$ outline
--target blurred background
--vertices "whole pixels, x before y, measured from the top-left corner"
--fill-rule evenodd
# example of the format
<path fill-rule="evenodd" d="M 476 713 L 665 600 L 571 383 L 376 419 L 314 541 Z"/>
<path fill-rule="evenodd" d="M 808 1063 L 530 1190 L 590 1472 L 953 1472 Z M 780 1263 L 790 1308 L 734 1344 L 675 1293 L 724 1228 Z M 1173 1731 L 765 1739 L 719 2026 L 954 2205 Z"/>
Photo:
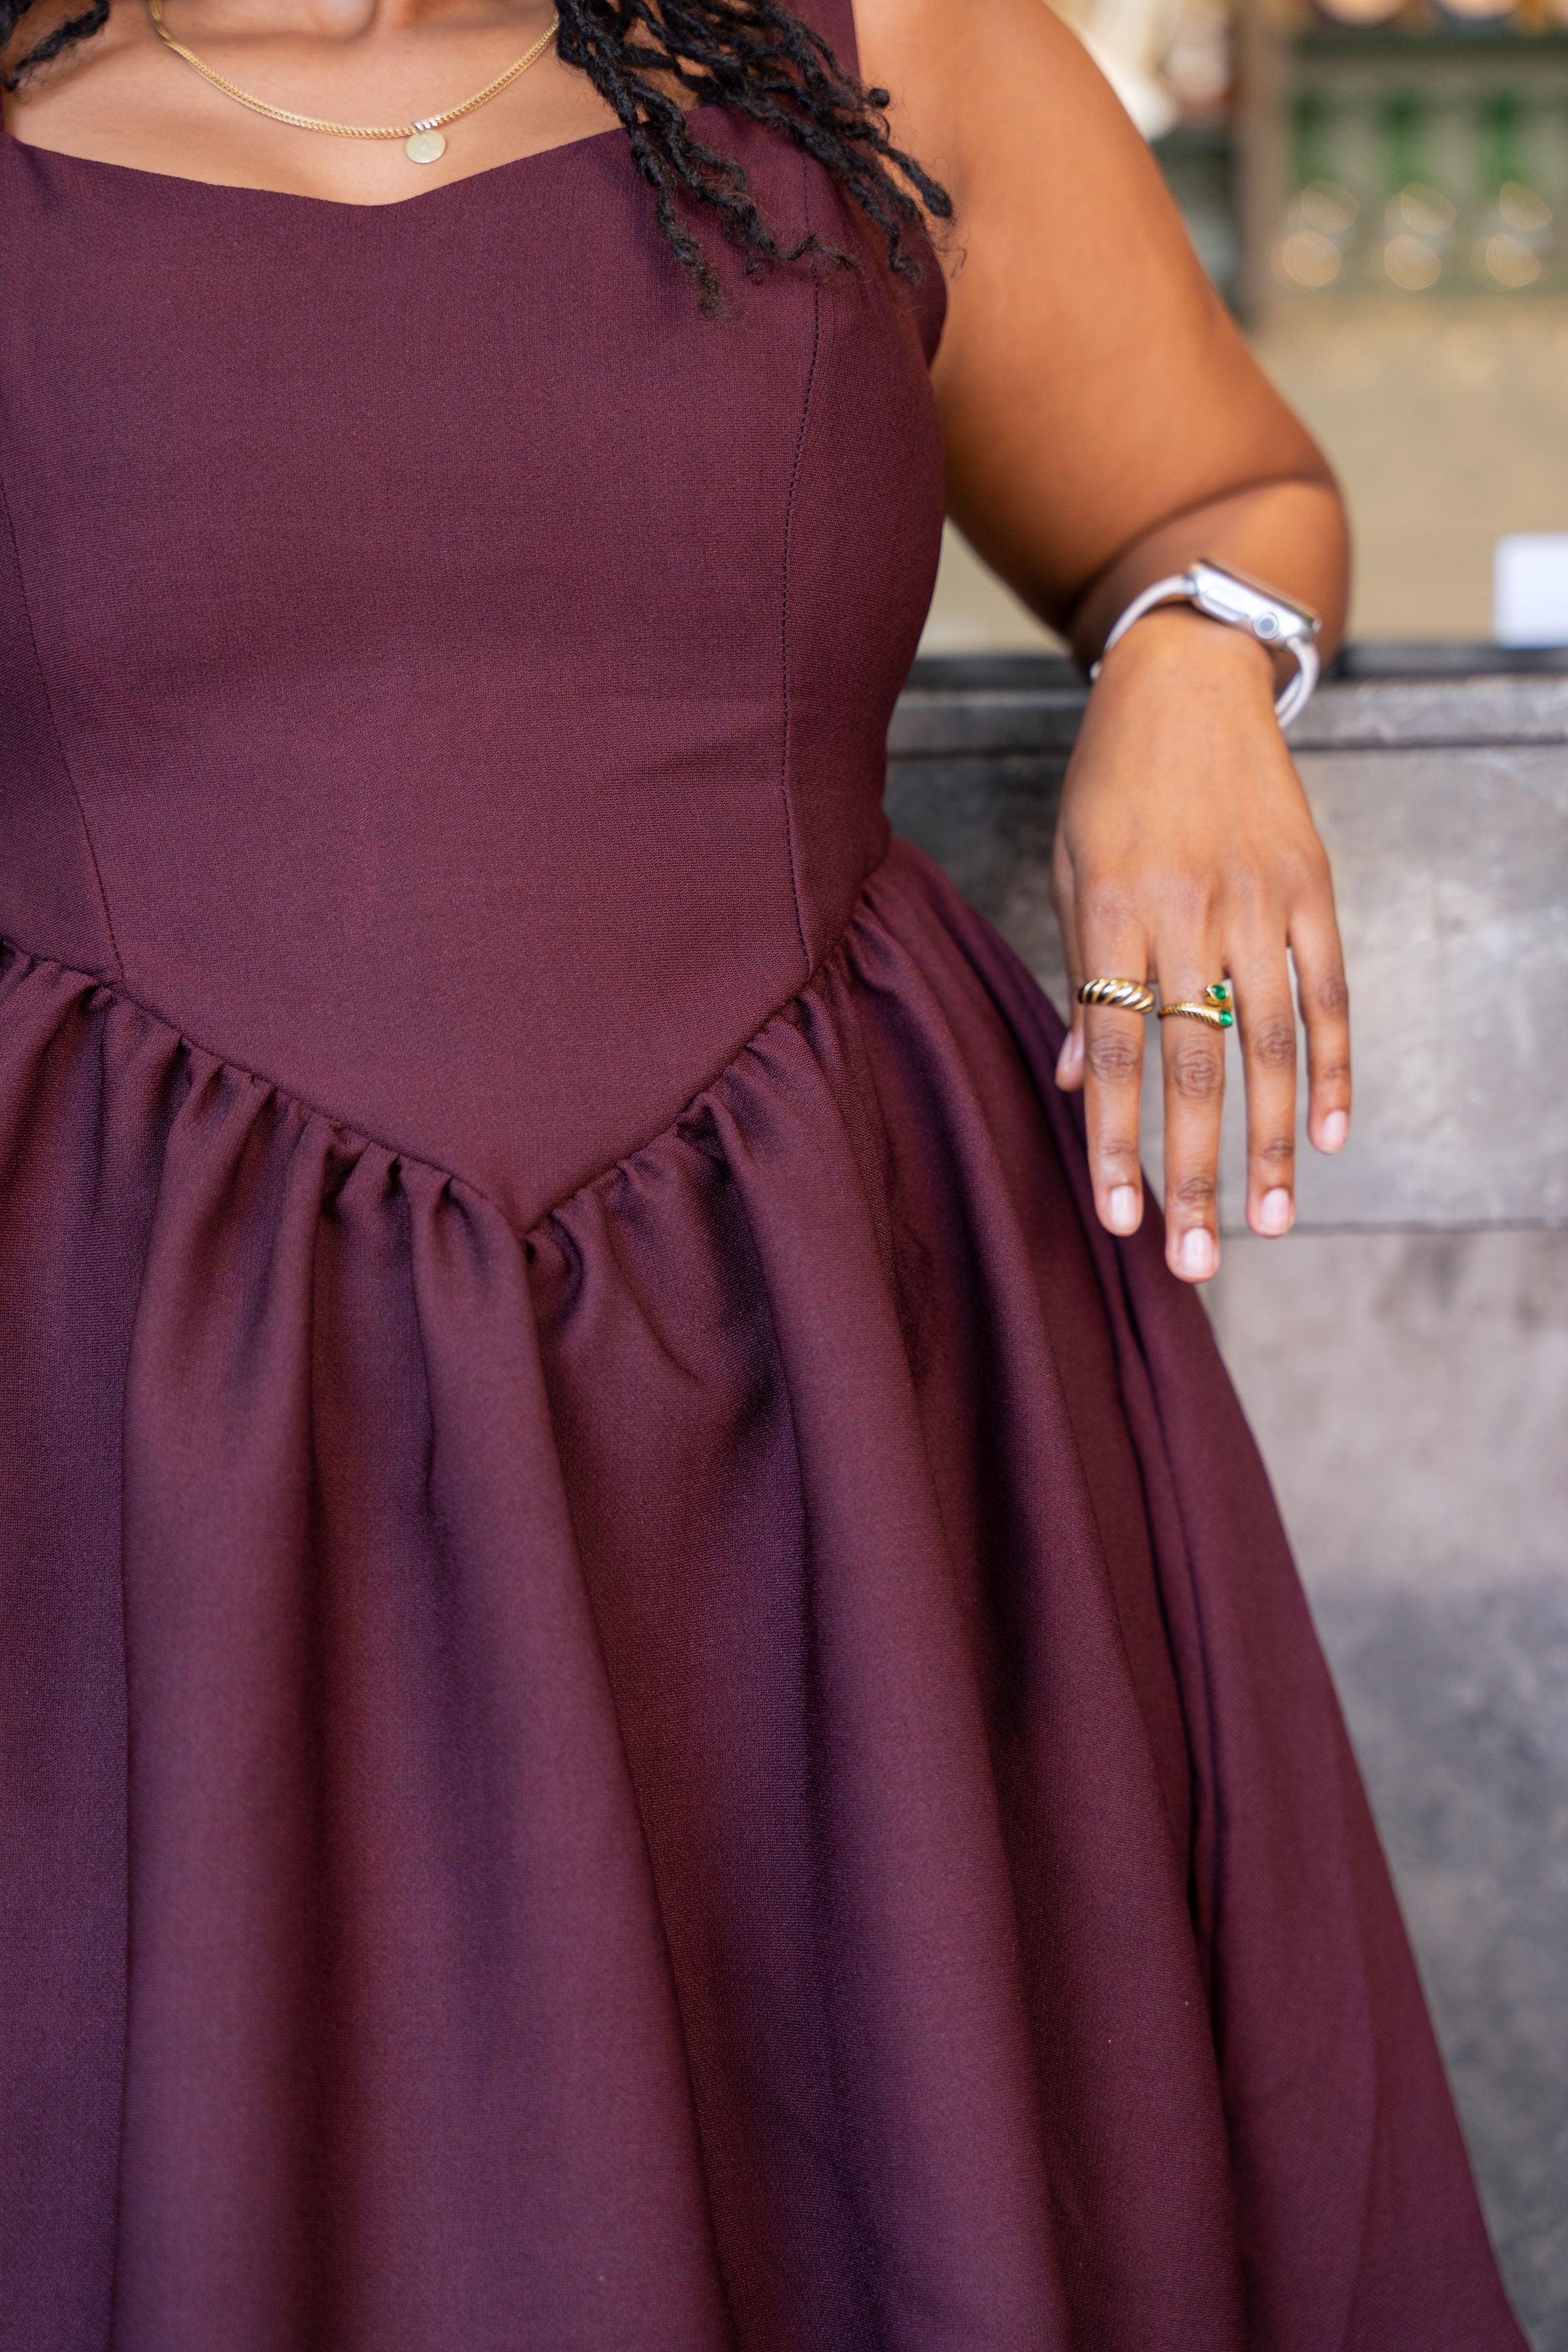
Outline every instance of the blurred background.
<path fill-rule="evenodd" d="M 1215 1326 L 1279 1489 L 1412 1927 L 1509 2285 L 1536 2352 L 1568 2352 L 1568 0 L 1059 0 L 1154 148 L 1202 258 L 1268 371 L 1322 442 L 1349 495 L 1359 562 L 1349 655 L 1292 732 L 1298 765 L 1334 859 L 1359 1034 L 1357 1130 L 1342 1162 L 1303 1164 L 1298 1234 L 1268 1244 L 1244 1233 L 1235 1120 L 1222 1198 L 1224 1265 L 1207 1297 Z M 1060 1003 L 1065 991 L 1044 888 L 1057 797 L 1084 692 L 1058 646 L 950 531 L 928 633 L 890 739 L 889 811 L 1009 937 Z M 1159 1101 L 1146 1097 L 1151 1170 L 1158 1181 Z"/>
<path fill-rule="evenodd" d="M 1241 316 L 1261 361 L 1329 450 L 1347 490 L 1357 530 L 1358 576 L 1352 629 L 1363 639 L 1488 638 L 1493 634 L 1493 551 L 1505 534 L 1568 532 L 1568 0 L 1456 0 L 1441 10 L 1424 0 L 1062 0 L 1063 6 L 1152 143 L 1210 276 Z M 926 650 L 947 653 L 1047 646 L 1046 635 L 951 536 Z"/>

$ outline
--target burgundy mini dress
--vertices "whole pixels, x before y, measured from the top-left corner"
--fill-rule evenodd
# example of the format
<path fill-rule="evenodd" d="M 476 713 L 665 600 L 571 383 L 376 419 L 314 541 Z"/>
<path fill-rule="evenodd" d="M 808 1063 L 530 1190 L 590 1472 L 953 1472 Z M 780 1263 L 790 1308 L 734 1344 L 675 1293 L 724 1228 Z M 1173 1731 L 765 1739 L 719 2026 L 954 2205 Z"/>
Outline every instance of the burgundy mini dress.
<path fill-rule="evenodd" d="M 882 816 L 885 729 L 927 608 L 942 511 L 942 460 L 929 380 L 941 279 L 906 298 L 820 168 L 756 127 L 706 112 L 784 238 L 814 228 L 862 260 L 751 278 L 720 244 L 725 315 L 702 318 L 616 130 L 378 208 L 192 183 L 0 142 L 0 2352 L 1516 2352 L 1408 1948 L 1268 1486 L 1194 1297 L 1165 1272 L 1157 1217 L 1120 1244 L 1095 1223 L 1076 1110 L 1052 1086 L 1058 1021 L 1018 961 Z"/>

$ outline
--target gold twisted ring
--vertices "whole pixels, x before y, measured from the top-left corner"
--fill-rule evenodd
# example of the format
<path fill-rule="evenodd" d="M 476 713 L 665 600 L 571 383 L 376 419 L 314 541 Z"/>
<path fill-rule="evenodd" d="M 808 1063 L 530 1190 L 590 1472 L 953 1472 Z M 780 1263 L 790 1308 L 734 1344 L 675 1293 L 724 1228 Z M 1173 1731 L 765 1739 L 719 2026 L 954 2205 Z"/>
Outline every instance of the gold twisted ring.
<path fill-rule="evenodd" d="M 1154 1008 L 1156 1000 L 1154 991 L 1144 984 L 1130 980 L 1097 977 L 1083 982 L 1076 992 L 1081 1004 L 1115 1006 L 1137 1013 L 1146 1013 Z"/>
<path fill-rule="evenodd" d="M 1235 1014 L 1232 1005 L 1229 982 L 1223 982 L 1206 986 L 1202 1003 L 1182 1001 L 1163 1004 L 1158 1008 L 1161 1020 L 1174 1015 L 1191 1017 L 1218 1030 L 1226 1030 L 1235 1026 Z"/>

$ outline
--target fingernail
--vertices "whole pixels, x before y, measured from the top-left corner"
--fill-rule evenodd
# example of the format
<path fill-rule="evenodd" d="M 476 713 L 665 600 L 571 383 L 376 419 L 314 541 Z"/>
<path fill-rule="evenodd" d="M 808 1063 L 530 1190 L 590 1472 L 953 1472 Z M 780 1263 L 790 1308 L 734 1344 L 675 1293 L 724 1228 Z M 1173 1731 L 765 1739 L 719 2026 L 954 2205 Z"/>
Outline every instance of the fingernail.
<path fill-rule="evenodd" d="M 1177 1255 L 1179 1270 L 1190 1280 L 1209 1279 L 1217 1268 L 1217 1253 L 1214 1238 L 1205 1228 L 1192 1228 L 1180 1237 Z"/>
<path fill-rule="evenodd" d="M 1344 1110 L 1334 1110 L 1326 1115 L 1322 1124 L 1321 1148 L 1327 1152 L 1335 1152 L 1342 1149 L 1348 1136 L 1349 1116 Z"/>
<path fill-rule="evenodd" d="M 1263 1196 L 1259 1203 L 1258 1217 L 1258 1229 L 1267 1235 L 1282 1235 L 1289 1232 L 1293 1222 L 1294 1206 L 1292 1194 L 1286 1188 L 1275 1188 Z"/>
<path fill-rule="evenodd" d="M 1129 1234 L 1136 1230 L 1140 1222 L 1141 1209 L 1139 1194 L 1135 1188 L 1124 1185 L 1112 1188 L 1108 1199 L 1107 1209 L 1110 1226 L 1117 1234 Z"/>
<path fill-rule="evenodd" d="M 1082 1041 L 1080 1034 L 1070 1030 L 1064 1040 L 1058 1057 L 1057 1071 L 1058 1084 L 1065 1083 L 1075 1076 L 1082 1058 Z"/>

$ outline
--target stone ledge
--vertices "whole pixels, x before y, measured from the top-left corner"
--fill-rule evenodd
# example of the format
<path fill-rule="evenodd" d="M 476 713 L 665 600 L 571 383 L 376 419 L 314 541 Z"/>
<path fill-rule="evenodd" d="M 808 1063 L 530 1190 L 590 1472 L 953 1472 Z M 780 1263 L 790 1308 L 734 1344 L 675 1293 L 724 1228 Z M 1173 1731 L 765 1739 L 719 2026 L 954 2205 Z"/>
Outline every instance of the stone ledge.
<path fill-rule="evenodd" d="M 1568 743 L 1568 675 L 1535 667 L 1495 673 L 1499 656 L 1521 665 L 1526 656 L 1492 648 L 1436 649 L 1466 667 L 1446 675 L 1436 665 L 1415 675 L 1396 674 L 1399 667 L 1415 670 L 1416 649 L 1385 649 L 1386 670 L 1378 671 L 1375 649 L 1356 649 L 1346 658 L 1351 674 L 1327 679 L 1289 733 L 1295 750 Z M 903 759 L 1064 752 L 1071 749 L 1087 699 L 1087 688 L 1069 661 L 1051 656 L 933 656 L 917 663 L 893 717 L 889 740 L 889 757 Z M 1478 667 L 1484 653 L 1492 657 L 1484 672 Z"/>

